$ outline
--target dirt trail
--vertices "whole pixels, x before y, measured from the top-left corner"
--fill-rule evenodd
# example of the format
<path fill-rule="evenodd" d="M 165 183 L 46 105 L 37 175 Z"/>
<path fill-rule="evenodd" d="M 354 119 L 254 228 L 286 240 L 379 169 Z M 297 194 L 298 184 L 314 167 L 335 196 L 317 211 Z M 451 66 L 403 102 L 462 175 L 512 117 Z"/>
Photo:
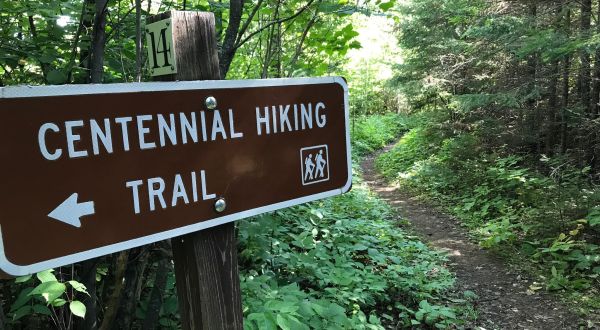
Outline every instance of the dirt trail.
<path fill-rule="evenodd" d="M 377 194 L 398 210 L 400 216 L 410 222 L 413 230 L 432 246 L 447 251 L 450 259 L 449 267 L 457 276 L 457 291 L 469 290 L 475 292 L 479 298 L 475 300 L 475 307 L 478 312 L 478 319 L 472 326 L 476 329 L 541 329 L 545 330 L 566 329 L 578 329 L 578 324 L 586 324 L 552 296 L 539 292 L 528 296 L 527 291 L 532 281 L 522 274 L 507 267 L 500 259 L 469 240 L 465 229 L 459 226 L 457 220 L 440 213 L 416 200 L 396 187 L 387 184 L 374 168 L 375 154 L 365 159 L 362 164 L 364 179 Z"/>

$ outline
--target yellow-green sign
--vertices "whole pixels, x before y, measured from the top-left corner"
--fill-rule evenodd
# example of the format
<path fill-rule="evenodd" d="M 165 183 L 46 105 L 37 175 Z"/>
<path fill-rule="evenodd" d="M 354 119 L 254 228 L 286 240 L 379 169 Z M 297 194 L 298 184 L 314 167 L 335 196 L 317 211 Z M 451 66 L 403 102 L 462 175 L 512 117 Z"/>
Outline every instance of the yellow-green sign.
<path fill-rule="evenodd" d="M 146 33 L 148 57 L 150 72 L 152 76 L 156 76 L 172 74 L 176 73 L 177 71 L 175 52 L 172 35 L 172 29 L 171 20 L 170 18 L 146 25 Z"/>

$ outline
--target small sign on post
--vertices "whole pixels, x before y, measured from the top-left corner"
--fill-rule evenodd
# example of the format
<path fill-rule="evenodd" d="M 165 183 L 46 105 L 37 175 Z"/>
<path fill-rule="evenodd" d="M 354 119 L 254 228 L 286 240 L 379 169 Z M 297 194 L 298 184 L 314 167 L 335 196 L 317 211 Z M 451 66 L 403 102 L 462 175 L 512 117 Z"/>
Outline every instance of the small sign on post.
<path fill-rule="evenodd" d="M 152 76 L 158 76 L 178 73 L 177 72 L 177 67 L 175 49 L 174 44 L 171 18 L 166 19 L 151 23 L 146 25 L 146 35 L 148 58 L 148 66 Z"/>

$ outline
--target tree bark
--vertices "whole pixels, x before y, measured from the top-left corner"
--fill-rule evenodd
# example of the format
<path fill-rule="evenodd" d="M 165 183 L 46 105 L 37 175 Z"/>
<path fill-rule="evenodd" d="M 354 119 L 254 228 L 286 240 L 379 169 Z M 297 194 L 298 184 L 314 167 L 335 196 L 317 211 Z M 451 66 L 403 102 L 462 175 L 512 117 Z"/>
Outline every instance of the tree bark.
<path fill-rule="evenodd" d="M 229 20 L 219 57 L 220 78 L 224 80 L 230 67 L 232 61 L 235 55 L 236 49 L 235 44 L 238 36 L 238 32 L 240 27 L 242 14 L 243 10 L 244 0 L 231 0 L 230 3 Z"/>
<path fill-rule="evenodd" d="M 169 256 L 161 255 L 158 264 L 154 281 L 154 284 L 150 294 L 149 300 L 146 311 L 146 317 L 143 323 L 142 329 L 147 330 L 154 329 L 158 326 L 159 314 L 163 301 L 164 294 L 168 277 L 168 273 L 172 270 L 170 266 L 170 260 Z"/>
<path fill-rule="evenodd" d="M 171 239 L 175 269 L 178 300 L 183 329 L 243 329 L 243 320 L 235 232 L 233 222 Z M 214 15 L 210 13 L 172 11 L 148 18 L 148 22 L 153 22 L 171 17 L 173 29 L 174 51 L 177 57 L 177 74 L 160 76 L 161 80 L 203 80 L 218 79 L 221 75 L 217 52 Z"/>
<path fill-rule="evenodd" d="M 142 40 L 141 17 L 141 0 L 135 0 L 136 22 L 136 38 L 135 42 L 136 50 L 136 77 L 134 81 L 141 82 L 142 74 Z M 184 6 L 185 8 L 185 3 Z"/>
<path fill-rule="evenodd" d="M 569 105 L 570 89 L 570 78 L 571 62 L 571 58 L 570 54 L 565 55 L 563 60 L 562 83 L 562 104 L 560 112 L 560 149 L 561 153 L 566 153 L 568 135 L 567 128 L 567 118 L 566 116 Z M 571 11 L 572 10 L 568 9 L 565 15 L 564 24 L 564 30 L 566 35 L 569 36 L 570 35 L 571 15 Z"/>
<path fill-rule="evenodd" d="M 288 66 L 289 70 L 287 76 L 290 77 L 292 76 L 294 68 L 299 58 L 302 53 L 304 42 L 310 30 L 316 22 L 318 17 L 318 12 L 315 12 L 307 24 L 295 49 L 294 55 L 293 55 L 291 60 Z"/>
<path fill-rule="evenodd" d="M 527 91 L 528 95 L 526 101 L 527 108 L 525 109 L 526 113 L 522 116 L 525 125 L 522 125 L 523 129 L 521 133 L 527 144 L 532 150 L 539 150 L 539 145 L 540 141 L 539 134 L 540 125 L 537 92 L 538 57 L 538 52 L 534 52 L 528 56 L 527 63 L 527 72 L 528 86 Z M 533 27 L 537 25 L 537 0 L 532 0 L 529 5 L 529 19 Z"/>
<path fill-rule="evenodd" d="M 550 74 L 550 82 L 548 90 L 549 97 L 548 102 L 548 130 L 546 133 L 547 140 L 546 145 L 546 153 L 551 155 L 556 144 L 555 133 L 558 129 L 557 123 L 559 119 L 557 116 L 558 100 L 558 86 L 560 71 L 560 61 L 557 59 L 552 62 Z"/>
<path fill-rule="evenodd" d="M 80 39 L 84 29 L 84 25 L 85 17 L 87 10 L 88 1 L 83 1 L 82 6 L 81 14 L 79 20 L 78 28 L 76 32 L 71 50 L 71 54 L 67 68 L 68 72 L 67 79 L 67 83 L 72 83 L 73 69 L 75 65 L 76 57 L 78 53 Z"/>
<path fill-rule="evenodd" d="M 600 112 L 600 52 L 600 48 L 597 48 L 595 54 L 594 70 L 592 87 L 591 106 L 593 117 L 597 117 Z M 600 35 L 600 4 L 599 2 L 597 14 L 596 32 Z"/>
<path fill-rule="evenodd" d="M 111 329 L 120 305 L 123 288 L 124 276 L 128 261 L 129 251 L 121 251 L 116 258 L 112 290 L 105 304 L 106 308 L 101 325 L 98 329 L 102 330 L 107 330 Z"/>
<path fill-rule="evenodd" d="M 148 263 L 149 251 L 147 246 L 142 247 L 129 250 L 129 254 L 127 267 L 125 271 L 123 294 L 119 310 L 116 319 L 115 317 L 116 322 L 112 325 L 112 329 L 130 329 L 135 316 L 135 310 L 139 301 L 142 286 L 144 279 L 144 272 Z"/>
<path fill-rule="evenodd" d="M 78 319 L 77 321 L 76 328 L 80 330 L 92 330 L 98 328 L 97 317 L 97 305 L 96 274 L 97 264 L 100 258 L 94 258 L 80 263 L 80 277 L 81 283 L 85 285 L 89 296 L 83 294 L 79 294 L 81 300 L 86 308 L 85 318 L 82 320 Z"/>
<path fill-rule="evenodd" d="M 84 6 L 86 7 L 82 11 L 82 18 L 81 22 L 83 36 L 81 41 L 85 43 L 89 42 L 89 45 L 87 47 L 83 47 L 80 51 L 79 58 L 79 66 L 86 72 L 83 83 L 90 83 L 91 50 L 92 50 L 91 40 L 94 33 L 90 33 L 94 24 L 94 16 L 95 0 L 85 0 Z"/>
<path fill-rule="evenodd" d="M 28 22 L 30 27 L 30 31 L 31 35 L 34 40 L 34 44 L 35 44 L 37 48 L 38 42 L 36 39 L 38 38 L 37 30 L 35 24 L 34 18 L 31 14 L 28 17 Z M 46 79 L 48 71 L 49 71 L 49 66 L 47 63 L 41 62 L 40 61 L 40 65 L 44 79 Z"/>
<path fill-rule="evenodd" d="M 586 113 L 590 113 L 590 78 L 591 74 L 590 61 L 590 56 L 585 48 L 580 51 L 580 65 L 579 88 L 581 105 Z M 582 39 L 587 40 L 590 34 L 592 0 L 581 0 L 580 34 Z"/>
<path fill-rule="evenodd" d="M 90 79 L 91 83 L 102 83 L 104 70 L 103 66 L 104 62 L 104 54 L 106 39 L 106 20 L 108 0 L 96 0 L 95 6 L 96 12 L 94 23 L 91 57 L 90 70 Z"/>

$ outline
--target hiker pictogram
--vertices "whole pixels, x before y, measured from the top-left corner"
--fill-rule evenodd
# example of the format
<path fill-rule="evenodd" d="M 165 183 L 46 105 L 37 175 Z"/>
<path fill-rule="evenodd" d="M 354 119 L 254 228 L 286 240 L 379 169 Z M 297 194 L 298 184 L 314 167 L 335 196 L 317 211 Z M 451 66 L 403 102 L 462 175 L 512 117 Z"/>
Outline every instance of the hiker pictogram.
<path fill-rule="evenodd" d="M 312 147 L 302 148 L 300 153 L 302 169 L 302 181 L 303 185 L 306 185 L 329 180 L 328 148 L 327 145 L 321 145 Z"/>

